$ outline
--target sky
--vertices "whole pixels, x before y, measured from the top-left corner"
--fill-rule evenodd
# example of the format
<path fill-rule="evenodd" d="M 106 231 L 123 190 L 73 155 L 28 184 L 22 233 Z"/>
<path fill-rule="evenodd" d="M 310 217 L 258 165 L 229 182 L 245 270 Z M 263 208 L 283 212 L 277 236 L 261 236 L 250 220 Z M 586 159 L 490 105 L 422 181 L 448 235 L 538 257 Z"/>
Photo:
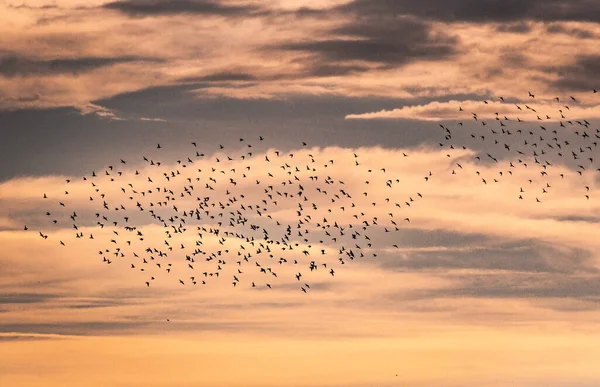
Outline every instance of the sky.
<path fill-rule="evenodd" d="M 600 355 L 600 211 L 595 153 L 600 107 L 600 48 L 600 2 L 589 0 L 266 0 L 262 1 L 190 0 L 2 0 L 0 10 L 0 386 L 284 386 L 597 386 L 600 382 L 596 358 Z M 284 253 L 290 265 L 258 260 L 278 272 L 270 290 L 256 267 L 236 265 L 236 238 L 223 242 L 206 231 L 201 247 L 206 253 L 231 248 L 222 278 L 192 285 L 213 262 L 196 261 L 191 269 L 178 245 L 194 246 L 195 234 L 173 235 L 172 272 L 132 259 L 150 244 L 165 248 L 164 223 L 134 208 L 135 200 L 148 211 L 155 186 L 171 187 L 180 210 L 196 207 L 195 195 L 226 204 L 232 197 L 262 207 L 267 181 L 277 181 L 269 193 L 279 202 L 249 219 L 281 236 L 272 222 L 296 226 L 298 203 L 281 195 L 296 192 L 293 176 L 300 177 L 307 193 L 305 236 L 291 236 L 297 247 Z M 353 224 L 365 256 L 340 263 L 335 242 L 302 239 L 320 233 L 318 223 Z M 126 230 L 99 226 L 102 201 L 127 207 L 129 225 L 143 231 L 143 238 L 125 246 Z M 106 265 L 106 242 L 117 239 L 126 255 Z M 327 268 L 294 267 L 290 261 L 314 259 Z M 217 228 L 218 218 L 207 217 L 189 227 Z M 241 268 L 241 282 L 229 279 Z M 194 194 L 183 195 L 194 182 Z M 300 269 L 304 280 L 293 278 Z"/>

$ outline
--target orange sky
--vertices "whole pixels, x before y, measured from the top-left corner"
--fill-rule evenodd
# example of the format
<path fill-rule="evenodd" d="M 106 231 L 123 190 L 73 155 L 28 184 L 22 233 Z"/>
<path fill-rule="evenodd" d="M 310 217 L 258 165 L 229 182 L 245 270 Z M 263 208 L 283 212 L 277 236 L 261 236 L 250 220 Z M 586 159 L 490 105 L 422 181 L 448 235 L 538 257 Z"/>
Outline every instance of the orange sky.
<path fill-rule="evenodd" d="M 4 138 L 0 150 L 0 386 L 596 386 L 600 383 L 597 361 L 600 349 L 600 239 L 596 146 L 600 68 L 600 8 L 582 1 L 516 1 L 502 5 L 486 0 L 476 10 L 468 0 L 423 2 L 411 1 L 208 1 L 204 0 L 30 1 L 0 3 L 0 125 Z M 248 211 L 250 223 L 292 225 L 295 251 L 276 250 L 271 260 L 242 238 L 223 241 L 205 231 L 199 245 L 195 226 L 216 227 L 219 217 L 185 225 L 189 230 L 170 239 L 162 223 L 147 216 L 149 208 L 166 215 L 174 203 L 183 211 L 198 205 L 197 197 L 210 196 L 213 203 L 226 203 L 233 195 L 246 206 L 260 204 L 272 184 L 273 199 L 261 215 Z M 365 253 L 363 258 L 339 262 L 346 253 L 324 236 L 319 225 L 336 222 L 362 234 L 347 247 Z M 198 257 L 189 267 L 180 244 L 210 252 L 226 249 L 221 278 L 202 276 L 216 264 Z M 307 187 L 305 228 L 311 232 L 296 237 L 298 203 L 281 194 L 296 192 L 298 183 Z M 146 264 L 132 255 L 152 246 L 165 249 L 171 240 L 171 255 Z M 156 187 L 170 187 L 176 200 L 164 208 L 151 205 Z M 237 265 L 242 247 L 278 277 L 262 274 L 253 263 Z M 98 228 L 104 200 L 121 225 Z M 125 214 L 143 233 L 143 241 L 121 228 Z M 559 149 L 545 147 L 553 136 L 570 140 Z M 112 256 L 117 245 L 125 255 L 106 264 L 102 256 Z M 204 188 L 209 176 L 220 180 L 213 192 Z M 320 267 L 313 272 L 306 265 L 313 258 Z M 353 196 L 333 198 L 340 188 Z M 85 237 L 75 239 L 74 222 Z M 161 163 L 152 166 L 142 156 Z M 581 158 L 569 159 L 573 149 Z M 291 263 L 278 264 L 280 255 Z"/>

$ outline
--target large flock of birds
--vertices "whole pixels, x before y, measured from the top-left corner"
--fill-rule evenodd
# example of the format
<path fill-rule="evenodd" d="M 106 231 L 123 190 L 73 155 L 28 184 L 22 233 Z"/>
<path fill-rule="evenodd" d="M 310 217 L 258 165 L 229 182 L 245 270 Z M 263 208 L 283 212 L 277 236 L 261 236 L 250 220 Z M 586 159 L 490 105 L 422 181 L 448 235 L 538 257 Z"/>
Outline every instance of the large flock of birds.
<path fill-rule="evenodd" d="M 393 241 L 389 246 L 373 246 L 372 234 L 400 232 L 402 225 L 410 222 L 410 208 L 424 198 L 419 191 L 400 199 L 393 190 L 402 180 L 386 173 L 386 168 L 368 168 L 353 149 L 344 161 L 346 171 L 367 172 L 368 179 L 358 193 L 330 173 L 337 160 L 315 158 L 306 142 L 298 147 L 302 152 L 285 153 L 270 149 L 262 153 L 253 151 L 265 139 L 261 136 L 255 139 L 239 138 L 240 146 L 230 150 L 221 144 L 210 157 L 201 152 L 196 141 L 188 144 L 184 155 L 168 168 L 160 161 L 163 148 L 159 143 L 152 153 L 156 157 L 143 157 L 145 168 L 133 171 L 125 158 L 103 170 L 81 177 L 90 191 L 88 203 L 81 211 L 74 207 L 80 199 L 68 191 L 73 182 L 68 178 L 60 197 L 43 193 L 43 199 L 49 202 L 45 213 L 49 226 L 38 231 L 39 237 L 67 248 L 78 240 L 93 240 L 101 246 L 95 253 L 104 264 L 118 263 L 140 273 L 143 287 L 165 277 L 185 286 L 207 285 L 219 279 L 230 281 L 233 287 L 272 289 L 276 284 L 279 272 L 292 273 L 298 290 L 306 293 L 311 290 L 311 278 L 317 273 L 335 277 L 338 267 L 356 259 L 377 256 L 377 248 L 399 248 Z M 556 97 L 557 109 L 553 112 L 538 114 L 533 93 L 529 93 L 531 104 L 508 104 L 502 96 L 497 99 L 505 105 L 514 105 L 514 117 L 495 113 L 495 119 L 489 122 L 459 106 L 458 110 L 470 116 L 474 125 L 460 144 L 450 127 L 440 124 L 444 139 L 438 144 L 450 153 L 452 149 L 486 148 L 472 162 L 497 164 L 499 168 L 496 176 L 481 176 L 480 171 L 475 171 L 482 184 L 495 184 L 512 175 L 515 168 L 539 168 L 540 179 L 525 181 L 517 199 L 530 199 L 540 203 L 552 187 L 550 178 L 554 157 L 568 159 L 575 163 L 573 171 L 580 175 L 587 169 L 597 169 L 593 154 L 600 138 L 600 129 L 591 129 L 588 120 L 572 120 L 568 119 L 569 105 Z M 73 239 L 52 238 L 49 227 L 64 228 L 66 222 L 73 231 Z M 537 115 L 537 128 L 519 117 L 522 111 Z M 462 163 L 454 161 L 450 173 L 456 174 L 463 170 Z M 583 185 L 581 194 L 590 199 L 590 186 Z M 386 217 L 378 218 L 370 208 L 376 207 Z M 468 121 L 455 124 L 465 133 Z M 431 171 L 422 175 L 426 183 L 434 175 Z M 139 225 L 152 226 L 152 237 Z M 575 98 L 569 97 L 569 103 L 579 103 Z M 157 227 L 162 237 L 155 234 Z M 283 266 L 294 269 L 283 271 Z"/>
<path fill-rule="evenodd" d="M 189 154 L 177 161 L 174 168 L 165 170 L 162 162 L 150 157 L 143 158 L 148 168 L 128 174 L 111 165 L 98 174 L 94 171 L 82 178 L 91 190 L 88 203 L 98 205 L 93 215 L 96 229 L 111 232 L 97 253 L 106 265 L 126 261 L 128 266 L 143 273 L 145 285 L 149 287 L 161 275 L 171 276 L 177 264 L 186 268 L 186 275 L 176 278 L 181 285 L 205 285 L 220 278 L 227 278 L 234 287 L 239 287 L 247 273 L 253 270 L 260 275 L 261 280 L 248 281 L 245 286 L 272 289 L 282 265 L 295 265 L 294 278 L 300 291 L 307 293 L 311 288 L 307 273 L 326 272 L 328 276 L 336 276 L 336 266 L 366 256 L 376 257 L 369 234 L 372 226 L 383 226 L 385 232 L 400 231 L 401 222 L 410 222 L 410 217 L 396 218 L 390 210 L 387 220 L 368 215 L 368 210 L 361 207 L 345 186 L 345 182 L 328 175 L 336 160 L 319 160 L 309 153 L 303 158 L 276 150 L 255 156 L 253 144 L 241 137 L 239 142 L 245 145 L 240 153 L 234 154 L 220 145 L 216 155 L 207 164 L 205 153 L 201 153 L 196 142 L 189 144 Z M 69 216 L 67 221 L 72 224 L 75 239 L 99 239 L 98 233 L 90 231 L 89 218 L 81 215 L 82 211 L 69 209 L 71 179 L 66 179 L 63 197 L 56 198 L 44 193 L 43 198 L 53 206 L 45 214 L 53 226 L 64 227 L 64 219 L 55 218 L 55 213 Z M 148 220 L 137 222 L 140 212 L 162 229 L 163 238 L 147 238 L 147 233 L 137 223 L 148 224 Z M 386 198 L 385 202 L 398 209 L 408 207 L 423 196 L 416 191 L 413 196 L 399 202 Z M 296 220 L 284 224 L 271 213 L 288 210 Z M 389 189 L 400 179 L 375 179 Z M 363 169 L 359 155 L 354 152 L 352 166 Z M 352 217 L 352 221 L 344 222 L 338 219 L 342 213 Z M 333 264 L 324 258 L 336 253 L 337 259 Z M 48 232 L 38 231 L 41 238 L 51 240 Z M 61 246 L 68 247 L 72 241 L 56 240 Z M 369 171 L 385 176 L 386 169 Z M 120 159 L 118 166 L 127 167 L 127 160 Z M 157 144 L 158 158 L 164 146 Z M 369 189 L 359 195 L 368 199 Z M 133 183 L 131 174 L 137 178 L 138 183 Z M 243 168 L 231 168 L 241 163 Z M 210 165 L 197 169 L 196 165 Z M 261 142 L 265 139 L 261 136 L 256 141 Z"/>
<path fill-rule="evenodd" d="M 580 101 L 571 95 L 565 99 L 554 97 L 552 105 L 544 104 L 540 108 L 553 110 L 542 112 L 535 104 L 535 95 L 529 91 L 528 96 L 530 103 L 507 103 L 503 97 L 496 97 L 504 106 L 510 106 L 515 115 L 509 116 L 496 112 L 491 122 L 481 118 L 477 112 L 466 112 L 462 106 L 458 107 L 459 112 L 469 115 L 476 125 L 468 131 L 468 136 L 460 145 L 454 142 L 452 130 L 445 125 L 439 124 L 444 133 L 444 139 L 439 143 L 440 147 L 451 150 L 473 148 L 485 148 L 485 155 L 479 153 L 473 161 L 477 163 L 486 162 L 496 164 L 499 168 L 494 176 L 483 176 L 479 170 L 475 171 L 482 184 L 500 183 L 504 177 L 513 177 L 513 171 L 518 168 L 538 168 L 539 179 L 527 179 L 518 192 L 518 200 L 533 199 L 538 203 L 542 202 L 544 196 L 549 193 L 552 187 L 552 178 L 565 179 L 564 171 L 552 177 L 551 168 L 555 159 L 559 164 L 572 167 L 581 178 L 586 171 L 600 172 L 594 154 L 600 139 L 600 129 L 592 127 L 587 119 L 569 119 L 569 113 L 573 105 L 579 105 Z M 590 200 L 591 186 L 584 183 L 579 188 L 585 198 Z M 457 162 L 453 165 L 452 174 L 456 174 L 463 169 L 462 163 Z M 534 120 L 524 120 L 519 118 L 526 114 Z M 465 122 L 457 122 L 456 126 L 465 127 Z M 489 105 L 489 101 L 483 100 L 481 105 Z M 598 90 L 592 89 L 592 94 L 597 94 Z M 527 160 L 533 160 L 533 164 L 529 165 Z"/>

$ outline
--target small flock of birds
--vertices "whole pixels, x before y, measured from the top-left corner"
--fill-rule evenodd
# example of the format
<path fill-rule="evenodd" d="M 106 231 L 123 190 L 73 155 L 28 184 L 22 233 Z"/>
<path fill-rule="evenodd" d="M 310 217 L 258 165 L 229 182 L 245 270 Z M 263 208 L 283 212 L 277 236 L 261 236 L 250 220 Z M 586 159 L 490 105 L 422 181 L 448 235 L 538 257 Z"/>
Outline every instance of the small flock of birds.
<path fill-rule="evenodd" d="M 399 177 L 386 175 L 386 168 L 370 169 L 362 164 L 360 156 L 352 151 L 342 161 L 331 159 L 321 160 L 311 154 L 305 141 L 300 148 L 303 152 L 285 154 L 276 150 L 255 153 L 252 143 L 240 137 L 240 146 L 230 150 L 221 144 L 211 157 L 199 152 L 197 142 L 191 142 L 181 158 L 168 166 L 157 158 L 143 157 L 145 168 L 133 171 L 124 158 L 98 173 L 94 171 L 82 178 L 90 192 L 88 205 L 78 212 L 69 187 L 75 183 L 66 179 L 63 195 L 42 195 L 49 205 L 45 213 L 49 226 L 63 229 L 66 222 L 73 231 L 73 240 L 51 238 L 45 228 L 39 231 L 39 237 L 67 248 L 79 240 L 93 240 L 101 246 L 97 253 L 104 264 L 118 263 L 139 272 L 146 287 L 164 277 L 173 279 L 183 286 L 206 285 L 219 279 L 226 279 L 234 287 L 272 289 L 281 273 L 292 273 L 299 290 L 307 294 L 317 273 L 334 276 L 341 265 L 358 258 L 376 257 L 379 249 L 399 249 L 397 244 L 373 246 L 372 234 L 398 232 L 403 224 L 411 223 L 408 211 L 424 197 L 420 192 L 399 199 L 395 188 L 402 182 Z M 518 198 L 524 200 L 536 182 L 543 185 L 530 197 L 541 203 L 552 187 L 551 172 L 552 158 L 573 159 L 575 173 L 582 175 L 587 169 L 596 169 L 593 153 L 600 138 L 600 129 L 593 129 L 587 120 L 568 119 L 569 105 L 556 98 L 557 110 L 549 114 L 539 113 L 533 103 L 535 95 L 529 92 L 530 104 L 514 104 L 515 117 L 496 114 L 493 122 L 484 121 L 475 111 L 470 113 L 478 128 L 468 132 L 467 143 L 457 144 L 452 130 L 440 124 L 444 138 L 438 145 L 449 150 L 483 147 L 485 152 L 475 156 L 475 164 L 483 162 L 498 164 L 506 160 L 506 167 L 498 170 L 496 176 L 486 178 L 476 171 L 483 184 L 496 183 L 513 174 L 515 168 L 539 168 L 539 181 L 529 180 L 527 189 L 521 187 Z M 367 173 L 369 180 L 363 182 L 358 196 L 340 179 L 331 176 L 334 165 L 350 172 Z M 533 123 L 520 119 L 518 112 L 537 114 L 536 128 L 527 128 Z M 455 162 L 451 174 L 464 169 L 460 162 Z M 585 184 L 583 194 L 590 200 L 590 187 Z M 156 152 L 160 158 L 163 147 L 157 143 Z M 433 175 L 431 171 L 423 177 L 426 183 Z M 568 103 L 579 103 L 573 96 Z M 151 237 L 142 227 L 151 229 Z M 497 99 L 506 105 L 503 96 Z M 457 126 L 467 128 L 462 121 Z"/>
<path fill-rule="evenodd" d="M 359 154 L 347 154 L 343 168 L 355 168 L 358 173 L 366 172 L 374 178 L 363 182 L 364 191 L 355 197 L 344 181 L 330 176 L 337 159 L 318 160 L 307 148 L 307 142 L 302 143 L 300 155 L 271 150 L 255 155 L 253 145 L 240 137 L 241 150 L 228 151 L 222 144 L 211 157 L 199 152 L 197 142 L 191 142 L 185 155 L 170 167 L 151 157 L 143 157 L 146 168 L 129 172 L 120 170 L 129 166 L 125 158 L 98 173 L 94 171 L 81 178 L 91 191 L 88 206 L 81 210 L 71 208 L 69 186 L 75 182 L 65 180 L 64 193 L 57 198 L 43 193 L 43 199 L 49 201 L 46 216 L 51 226 L 64 228 L 65 221 L 73 231 L 73 240 L 54 240 L 66 248 L 81 240 L 92 240 L 103 245 L 97 252 L 103 263 L 110 265 L 117 262 L 142 273 L 145 285 L 149 287 L 161 277 L 174 278 L 182 286 L 206 285 L 220 278 L 232 281 L 230 286 L 271 289 L 284 267 L 293 266 L 293 279 L 301 292 L 308 293 L 312 287 L 308 278 L 320 272 L 333 277 L 339 267 L 356 258 L 377 257 L 376 249 L 383 246 L 373 246 L 371 231 L 398 232 L 401 226 L 410 222 L 406 212 L 424 196 L 418 192 L 401 200 L 394 197 L 394 189 L 400 182 L 399 177 L 388 177 L 385 168 L 374 170 L 363 166 Z M 386 218 L 380 219 L 366 208 L 365 200 L 371 208 L 388 206 Z M 375 202 L 376 193 L 386 192 L 385 201 Z M 38 231 L 40 237 L 51 242 L 53 238 L 43 231 Z M 159 143 L 156 147 L 159 157 L 164 148 Z M 139 225 L 149 228 L 152 224 L 152 236 Z M 157 237 L 157 226 L 162 237 Z M 257 142 L 265 141 L 261 135 Z"/>
<path fill-rule="evenodd" d="M 570 166 L 578 176 L 583 176 L 586 171 L 600 172 L 598 161 L 594 156 L 600 137 L 600 129 L 591 127 L 590 121 L 583 119 L 569 119 L 569 113 L 574 104 L 578 105 L 582 102 L 572 96 L 564 99 L 556 96 L 553 101 L 555 111 L 541 112 L 535 104 L 535 96 L 530 90 L 527 97 L 532 103 L 518 103 L 508 104 L 502 96 L 497 98 L 501 103 L 512 107 L 515 115 L 509 116 L 496 112 L 494 118 L 491 122 L 481 118 L 477 112 L 467 112 L 459 105 L 458 110 L 470 115 L 475 126 L 468 130 L 468 137 L 458 145 L 452 130 L 445 125 L 439 124 L 445 137 L 438 146 L 451 150 L 484 148 L 485 152 L 477 154 L 474 158 L 475 163 L 492 163 L 501 166 L 496 172 L 495 176 L 483 176 L 480 170 L 475 171 L 482 184 L 500 183 L 503 178 L 510 177 L 517 168 L 539 168 L 539 179 L 527 179 L 520 188 L 518 194 L 518 200 L 534 199 L 538 203 L 542 203 L 544 196 L 551 191 L 553 178 L 565 178 L 564 173 L 551 174 L 551 168 L 555 160 L 563 166 Z M 591 193 L 591 186 L 584 182 L 581 187 L 582 196 L 589 200 Z M 451 173 L 456 174 L 464 168 L 460 162 L 455 162 Z M 520 119 L 524 114 L 535 117 L 533 121 Z M 467 129 L 466 122 L 461 121 L 456 124 L 461 129 Z M 483 100 L 482 106 L 489 105 L 489 101 Z M 593 89 L 592 93 L 597 94 L 599 90 Z M 529 165 L 527 160 L 533 160 L 533 164 Z"/>

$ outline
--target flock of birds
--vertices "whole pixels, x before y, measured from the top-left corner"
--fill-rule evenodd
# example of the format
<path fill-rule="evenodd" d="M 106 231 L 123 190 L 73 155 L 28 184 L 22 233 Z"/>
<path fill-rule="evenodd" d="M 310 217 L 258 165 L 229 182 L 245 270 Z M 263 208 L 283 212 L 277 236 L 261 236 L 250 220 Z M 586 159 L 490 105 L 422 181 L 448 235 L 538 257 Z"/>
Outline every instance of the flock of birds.
<path fill-rule="evenodd" d="M 476 112 L 467 112 L 459 105 L 458 110 L 470 115 L 475 126 L 468 130 L 465 122 L 457 122 L 456 126 L 468 131 L 460 144 L 456 144 L 452 129 L 440 124 L 445 137 L 438 145 L 448 150 L 484 148 L 485 152 L 478 153 L 474 158 L 475 164 L 490 163 L 500 166 L 494 176 L 484 176 L 480 170 L 475 171 L 482 184 L 499 183 L 505 178 L 513 176 L 513 171 L 519 168 L 538 168 L 538 179 L 528 178 L 520 188 L 518 194 L 518 200 L 534 199 L 538 203 L 542 202 L 545 195 L 551 192 L 553 178 L 565 179 L 565 172 L 558 172 L 553 176 L 550 168 L 556 164 L 569 167 L 573 172 L 581 177 L 588 171 L 600 172 L 598 160 L 593 156 L 600 139 L 600 129 L 594 129 L 587 119 L 569 119 L 569 113 L 574 104 L 579 105 L 580 101 L 571 95 L 565 101 L 558 96 L 553 99 L 553 106 L 544 105 L 540 108 L 553 108 L 548 112 L 542 112 L 535 104 L 535 95 L 531 92 L 527 92 L 531 103 L 518 103 L 508 104 L 502 96 L 496 99 L 504 105 L 512 107 L 514 114 L 509 116 L 495 112 L 491 122 L 484 119 Z M 583 196 L 589 201 L 591 193 L 590 184 L 583 182 L 580 188 Z M 460 161 L 452 165 L 452 175 L 464 169 Z M 524 114 L 534 117 L 532 121 L 520 119 Z M 489 105 L 489 101 L 483 100 L 482 106 Z M 597 94 L 599 90 L 593 89 L 592 93 Z M 527 164 L 530 159 L 534 164 Z"/>
<path fill-rule="evenodd" d="M 292 280 L 300 291 L 308 293 L 317 275 L 335 276 L 339 266 L 364 257 L 377 257 L 378 249 L 399 248 L 391 235 L 389 245 L 375 245 L 372 235 L 399 232 L 403 224 L 410 223 L 409 210 L 424 198 L 419 191 L 400 199 L 394 189 L 402 180 L 386 173 L 386 168 L 371 169 L 363 164 L 360 156 L 352 150 L 342 162 L 347 173 L 365 173 L 370 179 L 363 181 L 358 195 L 342 180 L 330 175 L 339 160 L 316 158 L 304 141 L 299 152 L 286 154 L 276 150 L 253 152 L 256 144 L 240 137 L 240 145 L 230 150 L 221 145 L 211 157 L 201 153 L 196 142 L 189 144 L 186 154 L 168 167 L 159 160 L 164 147 L 157 144 L 156 157 L 143 157 L 144 167 L 134 171 L 125 159 L 97 173 L 93 171 L 81 179 L 91 194 L 80 211 L 75 207 L 82 198 L 74 199 L 68 188 L 81 182 L 65 181 L 64 193 L 43 194 L 43 199 L 49 201 L 45 217 L 49 226 L 38 231 L 41 238 L 55 242 L 66 248 L 78 241 L 92 240 L 102 263 L 124 265 L 140 273 L 147 287 L 166 276 L 184 286 L 206 285 L 219 279 L 230 281 L 232 286 L 271 289 L 282 273 L 293 274 Z M 451 129 L 441 124 L 444 138 L 438 145 L 447 149 L 485 148 L 485 152 L 477 155 L 474 163 L 508 164 L 496 176 L 485 178 L 476 170 L 483 184 L 496 183 L 513 174 L 515 168 L 539 167 L 540 181 L 529 180 L 529 184 L 540 183 L 542 188 L 532 196 L 538 203 L 551 188 L 550 173 L 554 158 L 570 158 L 575 161 L 574 174 L 594 167 L 593 152 L 600 138 L 600 129 L 591 130 L 589 121 L 568 119 L 569 106 L 556 98 L 561 107 L 549 114 L 538 113 L 534 104 L 514 104 L 515 113 L 526 111 L 537 116 L 537 128 L 526 128 L 524 119 L 497 114 L 492 122 L 486 122 L 475 112 L 470 113 L 478 128 L 469 132 L 461 145 Z M 64 229 L 64 222 L 73 230 L 73 240 L 50 237 L 49 227 Z M 521 187 L 518 198 L 524 200 L 531 189 Z M 463 169 L 461 162 L 453 162 L 452 175 Z M 585 198 L 590 199 L 590 186 L 583 186 Z M 423 179 L 428 182 L 433 174 L 429 172 Z M 456 126 L 466 129 L 465 123 L 459 121 Z M 254 140 L 262 144 L 265 139 L 261 136 Z M 528 166 L 526 160 L 533 160 L 534 165 Z M 576 98 L 570 97 L 570 103 L 577 103 Z"/>
<path fill-rule="evenodd" d="M 129 267 L 144 274 L 145 285 L 149 287 L 161 276 L 170 276 L 177 271 L 179 284 L 186 286 L 205 285 L 220 278 L 226 278 L 237 288 L 250 273 L 247 287 L 271 289 L 284 267 L 293 266 L 293 277 L 300 291 L 307 293 L 311 288 L 310 275 L 320 273 L 335 277 L 337 268 L 356 258 L 377 256 L 369 233 L 378 226 L 385 232 L 398 232 L 403 222 L 410 223 L 410 217 L 398 215 L 424 197 L 420 192 L 401 200 L 386 197 L 383 203 L 369 202 L 370 207 L 389 205 L 387 219 L 380 219 L 362 206 L 362 201 L 369 200 L 372 190 L 391 189 L 400 183 L 400 178 L 387 178 L 385 167 L 375 171 L 364 167 L 358 154 L 352 153 L 348 165 L 379 177 L 364 182 L 365 190 L 355 198 L 343 181 L 329 176 L 336 159 L 318 160 L 310 151 L 285 154 L 276 150 L 254 155 L 252 143 L 241 137 L 242 151 L 227 152 L 223 144 L 210 159 L 199 151 L 196 141 L 189 144 L 189 153 L 165 170 L 161 161 L 143 156 L 147 168 L 127 173 L 111 165 L 99 173 L 94 172 L 81 178 L 91 190 L 89 204 L 98 206 L 90 213 L 96 224 L 92 226 L 82 211 L 71 209 L 69 185 L 74 183 L 67 178 L 62 197 L 51 197 L 44 192 L 43 198 L 55 206 L 45 213 L 52 225 L 63 227 L 64 219 L 54 218 L 57 214 L 67 215 L 74 232 L 74 240 L 103 238 L 98 253 L 105 264 L 126 262 Z M 148 225 L 148 218 L 154 226 L 150 237 L 138 224 Z M 57 243 L 67 248 L 72 242 L 58 239 Z M 50 238 L 47 232 L 39 231 L 39 236 L 45 240 Z M 121 159 L 118 166 L 127 167 L 127 160 Z M 165 149 L 158 143 L 157 153 Z M 157 237 L 156 225 L 163 236 Z M 304 141 L 301 148 L 308 149 Z"/>

